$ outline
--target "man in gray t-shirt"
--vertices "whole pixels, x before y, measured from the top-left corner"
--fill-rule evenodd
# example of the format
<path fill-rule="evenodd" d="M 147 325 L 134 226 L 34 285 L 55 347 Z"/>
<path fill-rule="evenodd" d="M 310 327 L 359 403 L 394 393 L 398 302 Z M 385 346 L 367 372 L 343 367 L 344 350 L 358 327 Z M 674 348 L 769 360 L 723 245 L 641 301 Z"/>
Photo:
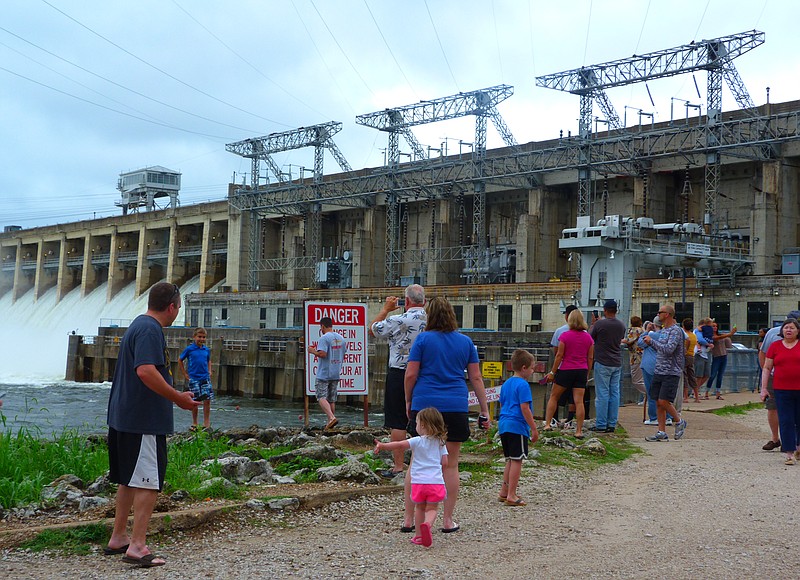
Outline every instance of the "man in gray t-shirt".
<path fill-rule="evenodd" d="M 330 429 L 339 423 L 335 415 L 335 403 L 337 399 L 341 368 L 347 351 L 347 342 L 340 334 L 333 331 L 333 320 L 328 317 L 323 317 L 320 321 L 321 336 L 316 343 L 308 346 L 308 352 L 317 357 L 317 367 L 315 385 L 316 397 L 320 406 L 328 418 L 328 422 L 325 428 Z"/>
<path fill-rule="evenodd" d="M 603 307 L 604 318 L 594 322 L 589 332 L 595 343 L 594 355 L 595 357 L 594 368 L 596 421 L 595 427 L 591 430 L 598 432 L 614 432 L 618 421 L 618 411 L 620 404 L 620 387 L 622 362 L 621 343 L 627 331 L 624 323 L 616 318 L 617 304 L 614 300 L 607 300 Z"/>

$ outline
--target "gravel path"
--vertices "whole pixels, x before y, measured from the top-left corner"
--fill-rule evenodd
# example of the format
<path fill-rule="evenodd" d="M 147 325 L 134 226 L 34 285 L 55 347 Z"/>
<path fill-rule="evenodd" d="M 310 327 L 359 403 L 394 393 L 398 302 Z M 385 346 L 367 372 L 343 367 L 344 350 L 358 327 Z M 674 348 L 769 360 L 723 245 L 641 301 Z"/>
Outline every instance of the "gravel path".
<path fill-rule="evenodd" d="M 784 539 L 786 531 L 799 529 L 794 505 L 800 480 L 800 466 L 784 467 L 780 453 L 760 450 L 768 437 L 764 410 L 729 419 L 687 411 L 689 428 L 682 442 L 641 443 L 646 452 L 625 463 L 586 473 L 549 468 L 524 470 L 519 494 L 530 503 L 526 508 L 510 508 L 496 502 L 497 482 L 465 486 L 455 516 L 463 529 L 453 534 L 434 533 L 434 547 L 427 549 L 409 543 L 410 534 L 400 534 L 401 500 L 399 495 L 364 497 L 315 510 L 282 515 L 242 512 L 204 529 L 167 538 L 156 550 L 168 560 L 167 566 L 144 571 L 131 568 L 118 559 L 94 555 L 84 557 L 28 554 L 16 551 L 2 554 L 0 576 L 7 578 L 227 578 L 274 577 L 321 578 L 475 578 L 634 577 L 709 578 L 795 576 L 796 570 L 777 572 L 784 558 L 794 562 L 795 542 Z M 630 418 L 641 411 L 635 407 L 620 418 L 630 420 L 632 439 L 645 431 Z"/>

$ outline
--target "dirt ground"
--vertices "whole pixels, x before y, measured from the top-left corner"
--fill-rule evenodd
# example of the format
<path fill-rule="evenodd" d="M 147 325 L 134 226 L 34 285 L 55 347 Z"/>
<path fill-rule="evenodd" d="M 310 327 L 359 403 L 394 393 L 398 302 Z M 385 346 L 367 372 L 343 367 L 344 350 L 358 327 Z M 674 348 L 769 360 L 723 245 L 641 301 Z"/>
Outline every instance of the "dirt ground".
<path fill-rule="evenodd" d="M 534 468 L 524 470 L 519 492 L 529 503 L 524 507 L 507 507 L 496 501 L 498 481 L 464 486 L 455 516 L 462 529 L 446 535 L 436 530 L 432 548 L 411 545 L 409 534 L 400 534 L 401 500 L 398 494 L 366 496 L 280 516 L 243 513 L 221 517 L 190 533 L 164 534 L 152 548 L 167 559 L 167 566 L 147 571 L 149 577 L 177 578 L 286 577 L 315 578 L 548 578 L 559 577 L 620 578 L 668 576 L 672 578 L 797 577 L 794 564 L 788 570 L 781 566 L 796 559 L 796 540 L 785 532 L 798 529 L 795 505 L 800 483 L 800 466 L 784 467 L 781 453 L 760 450 L 769 437 L 765 410 L 725 419 L 702 411 L 725 403 L 753 401 L 756 396 L 746 393 L 684 409 L 688 427 L 683 440 L 647 444 L 642 438 L 654 429 L 641 425 L 641 407 L 631 406 L 621 409 L 620 421 L 645 452 L 621 464 L 590 471 Z M 119 578 L 140 577 L 142 572 L 98 553 L 83 557 L 4 551 L 0 560 L 0 575 L 9 578 Z"/>

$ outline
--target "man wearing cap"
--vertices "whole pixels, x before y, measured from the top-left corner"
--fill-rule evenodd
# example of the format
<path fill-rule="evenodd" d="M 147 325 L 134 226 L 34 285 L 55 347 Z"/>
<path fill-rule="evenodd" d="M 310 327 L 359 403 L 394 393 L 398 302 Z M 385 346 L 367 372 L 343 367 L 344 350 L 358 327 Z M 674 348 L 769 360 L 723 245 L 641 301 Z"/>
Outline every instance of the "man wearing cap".
<path fill-rule="evenodd" d="M 556 329 L 554 332 L 549 345 L 553 348 L 553 356 L 557 352 L 559 340 L 560 335 L 569 330 L 569 325 L 565 323 L 565 324 Z M 577 306 L 571 304 L 566 306 L 564 313 L 565 320 L 568 320 L 569 314 L 573 311 L 577 309 Z"/>
<path fill-rule="evenodd" d="M 620 387 L 622 362 L 621 343 L 626 333 L 626 328 L 624 323 L 616 318 L 618 304 L 613 300 L 607 300 L 604 305 L 603 310 L 604 317 L 593 324 L 589 332 L 595 343 L 595 359 L 594 368 L 596 419 L 595 427 L 591 430 L 598 432 L 614 432 L 617 424 L 620 401 Z"/>
<path fill-rule="evenodd" d="M 768 422 L 771 432 L 772 438 L 762 448 L 763 450 L 770 451 L 774 449 L 780 449 L 781 445 L 779 434 L 779 422 L 777 408 L 772 385 L 771 375 L 767 388 L 768 394 L 767 398 L 762 397 L 767 411 Z M 780 332 L 781 326 L 775 326 L 765 334 L 761 348 L 758 355 L 761 368 L 763 368 L 766 357 L 766 353 L 770 345 L 780 339 Z M 787 319 L 791 319 L 800 320 L 800 311 L 796 310 L 792 310 L 787 315 Z"/>

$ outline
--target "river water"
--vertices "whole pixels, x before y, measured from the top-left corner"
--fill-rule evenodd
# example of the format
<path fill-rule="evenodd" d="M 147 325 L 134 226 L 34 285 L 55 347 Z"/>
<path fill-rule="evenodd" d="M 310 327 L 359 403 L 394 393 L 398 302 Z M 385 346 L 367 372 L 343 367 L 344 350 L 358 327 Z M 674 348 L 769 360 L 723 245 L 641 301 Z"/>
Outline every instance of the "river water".
<path fill-rule="evenodd" d="M 103 319 L 122 325 L 146 310 L 146 293 L 137 299 L 133 297 L 133 284 L 126 287 L 110 302 L 106 300 L 106 284 L 82 298 L 78 287 L 56 304 L 54 288 L 44 293 L 38 300 L 34 300 L 32 289 L 13 303 L 9 291 L 0 300 L 0 395 L 6 394 L 0 412 L 0 427 L 15 432 L 22 427 L 43 437 L 69 429 L 77 429 L 90 433 L 106 431 L 105 420 L 110 383 L 79 383 L 64 381 L 68 336 L 72 331 L 86 335 L 95 334 Z M 214 428 L 248 427 L 254 424 L 262 426 L 303 426 L 303 405 L 234 397 L 220 397 L 212 402 L 211 423 Z M 363 411 L 340 406 L 336 413 L 342 425 L 363 425 Z M 191 423 L 191 413 L 175 408 L 175 427 L 177 431 L 187 430 Z M 326 418 L 313 399 L 310 403 L 310 426 L 324 426 Z M 198 291 L 199 282 L 196 277 L 181 288 L 183 294 Z M 371 414 L 368 422 L 373 426 L 382 425 L 382 414 Z"/>
<path fill-rule="evenodd" d="M 106 410 L 111 383 L 79 383 L 68 381 L 29 381 L 18 383 L 12 383 L 0 381 L 0 394 L 6 393 L 0 417 L 5 428 L 15 432 L 21 427 L 38 436 L 45 437 L 60 433 L 65 429 L 73 429 L 88 433 L 102 433 L 106 431 Z M 303 403 L 289 405 L 266 400 L 223 396 L 211 402 L 211 423 L 213 428 L 218 429 L 256 425 L 263 427 L 285 426 L 303 427 Z M 363 426 L 363 411 L 341 406 L 336 412 L 342 426 Z M 191 413 L 176 407 L 174 411 L 176 431 L 185 431 L 191 426 Z M 310 403 L 310 426 L 322 427 L 328 421 L 313 399 Z M 383 424 L 383 414 L 369 414 L 370 426 L 379 426 Z M 202 423 L 202 407 L 198 415 Z"/>

